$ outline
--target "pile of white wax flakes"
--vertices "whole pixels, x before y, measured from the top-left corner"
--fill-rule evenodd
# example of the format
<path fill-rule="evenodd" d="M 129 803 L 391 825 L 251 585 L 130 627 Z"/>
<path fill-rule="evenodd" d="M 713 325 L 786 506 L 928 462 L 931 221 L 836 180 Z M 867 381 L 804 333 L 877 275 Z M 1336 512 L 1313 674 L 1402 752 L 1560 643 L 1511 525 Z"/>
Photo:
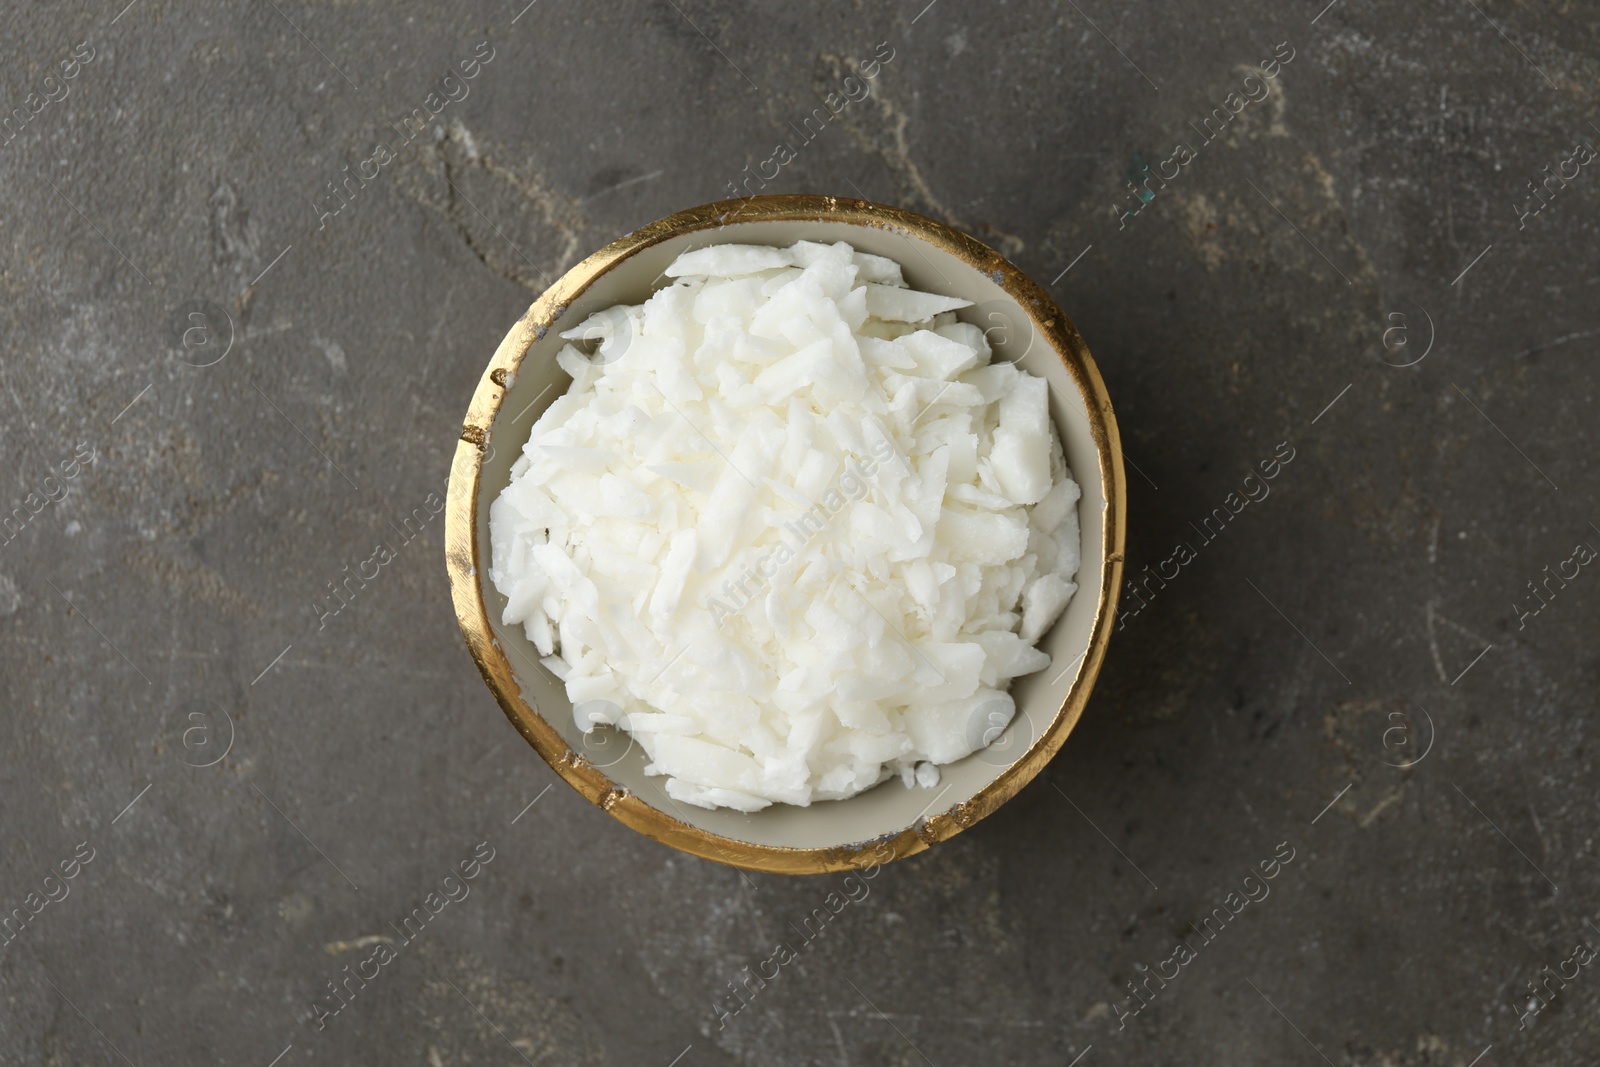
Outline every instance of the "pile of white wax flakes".
<path fill-rule="evenodd" d="M 838 244 L 802 242 L 788 248 L 726 244 L 685 252 L 664 272 L 675 281 L 639 306 L 613 306 L 560 336 L 599 345 L 591 354 L 568 343 L 556 358 L 574 383 L 539 419 L 490 515 L 493 583 L 507 599 L 504 623 L 521 623 L 549 669 L 563 681 L 584 733 L 605 722 L 630 732 L 676 801 L 745 811 L 852 796 L 898 774 L 907 786 L 937 784 L 937 769 L 986 745 L 1014 715 L 1009 680 L 1045 668 L 1050 658 L 1033 646 L 1071 599 L 1079 558 L 1078 494 L 1048 415 L 1046 382 L 1005 362 L 993 363 L 985 334 L 953 313 L 971 302 L 907 289 L 897 263 Z"/>

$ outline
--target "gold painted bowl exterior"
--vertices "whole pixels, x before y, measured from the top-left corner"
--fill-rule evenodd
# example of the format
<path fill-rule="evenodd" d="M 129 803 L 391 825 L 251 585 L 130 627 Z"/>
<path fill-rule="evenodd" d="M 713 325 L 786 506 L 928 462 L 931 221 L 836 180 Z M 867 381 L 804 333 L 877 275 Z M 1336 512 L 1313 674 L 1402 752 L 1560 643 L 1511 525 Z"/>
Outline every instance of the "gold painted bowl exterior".
<path fill-rule="evenodd" d="M 1101 377 L 1079 332 L 1043 289 L 994 251 L 963 233 L 920 215 L 866 201 L 812 195 L 775 195 L 712 203 L 677 213 L 618 239 L 571 269 L 535 301 L 500 344 L 475 390 L 452 463 L 446 518 L 446 560 L 457 618 L 477 666 L 509 719 L 545 761 L 580 794 L 630 827 L 680 851 L 743 868 L 789 874 L 811 874 L 856 869 L 915 854 L 970 827 L 1020 791 L 1060 749 L 1087 702 L 1111 635 L 1123 562 L 1126 493 L 1118 430 Z M 821 801 L 797 812 L 819 813 L 805 844 L 791 845 L 741 838 L 739 829 L 775 809 L 734 820 L 677 805 L 659 795 L 676 814 L 661 809 L 587 758 L 530 701 L 505 647 L 523 638 L 491 621 L 490 598 L 500 599 L 488 579 L 487 506 L 499 488 L 484 489 L 485 466 L 498 422 L 515 439 L 500 442 L 518 451 L 527 438 L 523 412 L 501 419 L 506 400 L 528 355 L 565 316 L 564 329 L 615 299 L 567 316 L 584 295 L 646 251 L 674 241 L 692 248 L 725 241 L 761 242 L 762 224 L 792 240 L 796 226 L 837 232 L 842 225 L 897 241 L 910 240 L 965 265 L 998 288 L 1020 309 L 1047 347 L 1042 358 L 1057 358 L 1077 395 L 1068 402 L 1071 417 L 1087 421 L 1103 503 L 1097 517 L 1086 507 L 1092 487 L 1080 462 L 1073 469 L 1086 494 L 1080 505 L 1084 551 L 1075 598 L 1096 597 L 1086 643 L 1064 696 L 1019 757 L 954 805 L 889 832 L 860 832 L 851 819 L 850 806 L 874 791 L 842 801 Z M 941 292 L 950 288 L 911 279 L 916 260 L 899 257 L 912 284 Z M 559 342 L 553 336 L 547 349 L 550 364 Z M 721 820 L 721 831 L 697 823 Z M 548 389 L 538 411 L 555 399 Z"/>

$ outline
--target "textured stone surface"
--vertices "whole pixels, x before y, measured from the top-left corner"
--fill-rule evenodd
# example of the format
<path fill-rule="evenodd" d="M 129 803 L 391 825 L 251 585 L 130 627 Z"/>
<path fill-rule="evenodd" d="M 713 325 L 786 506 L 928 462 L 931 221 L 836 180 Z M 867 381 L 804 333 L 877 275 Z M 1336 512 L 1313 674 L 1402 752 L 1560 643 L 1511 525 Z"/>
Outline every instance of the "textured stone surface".
<path fill-rule="evenodd" d="M 0 1063 L 561 1064 L 1314 1064 L 1452 1066 L 1580 1063 L 1599 1041 L 1600 968 L 1586 968 L 1521 1030 L 1525 983 L 1568 957 L 1599 911 L 1594 738 L 1598 574 L 1587 566 L 1538 613 L 1527 584 L 1600 538 L 1595 453 L 1599 173 L 1589 164 L 1535 216 L 1526 183 L 1600 135 L 1594 2 L 1259 3 L 780 4 L 701 0 L 631 4 L 267 2 L 9 3 L 5 7 L 0 110 L 21 109 L 81 41 L 94 56 L 0 151 L 0 436 L 10 461 L 1 502 L 30 518 L 0 549 L 0 673 L 5 701 L 0 911 L 21 908 L 83 841 L 94 856 L 0 953 Z M 1130 574 L 1158 568 L 1186 538 L 1196 555 L 1124 621 L 1083 725 L 1047 773 L 975 830 L 883 872 L 722 1029 L 728 982 L 765 959 L 842 880 L 747 875 L 667 851 L 581 802 L 515 736 L 464 652 L 448 603 L 438 520 L 405 544 L 395 527 L 443 486 L 463 410 L 487 355 L 545 281 L 618 233 L 725 192 L 882 41 L 895 50 L 871 90 L 804 148 L 769 188 L 865 195 L 953 221 L 1005 251 L 1053 291 L 1087 337 L 1111 389 L 1131 464 Z M 319 1032 L 313 1004 L 482 842 L 494 859 Z M 494 54 L 469 87 L 335 216 L 327 192 L 485 40 Z M 1282 41 L 1294 59 L 1214 142 L 1195 128 Z M 1212 543 L 1195 526 L 1283 442 L 1295 457 Z M 1191 930 L 1285 841 L 1295 857 L 1212 941 Z M 319 630 L 318 596 L 386 540 L 399 550 L 377 580 Z M 1121 225 L 1124 183 L 1183 140 L 1196 156 Z M 1140 1013 L 1127 988 L 1185 937 L 1196 953 Z"/>

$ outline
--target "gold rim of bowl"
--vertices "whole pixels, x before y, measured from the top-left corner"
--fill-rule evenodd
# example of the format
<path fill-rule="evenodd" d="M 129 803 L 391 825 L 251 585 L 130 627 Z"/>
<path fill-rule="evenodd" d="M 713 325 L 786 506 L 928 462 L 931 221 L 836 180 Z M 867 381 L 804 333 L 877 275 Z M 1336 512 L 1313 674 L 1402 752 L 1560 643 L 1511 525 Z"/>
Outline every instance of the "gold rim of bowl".
<path fill-rule="evenodd" d="M 1109 641 L 1123 566 L 1125 527 L 1125 484 L 1118 430 L 1104 384 L 1082 336 L 1046 291 L 998 253 L 969 236 L 922 215 L 862 200 L 798 194 L 768 195 L 712 203 L 678 212 L 617 239 L 572 268 L 540 296 L 502 341 L 478 383 L 453 458 L 447 500 L 445 552 L 455 611 L 472 657 L 506 715 L 539 755 L 581 795 L 636 831 L 686 853 L 748 869 L 787 874 L 816 874 L 857 869 L 916 854 L 980 821 L 1021 790 L 1059 751 L 1086 706 Z M 654 807 L 588 762 L 524 699 L 512 665 L 494 634 L 481 584 L 489 561 L 480 558 L 477 524 L 480 477 L 491 429 L 507 391 L 503 383 L 516 373 L 530 347 L 553 326 L 573 300 L 614 267 L 647 247 L 674 237 L 751 221 L 841 222 L 902 232 L 941 248 L 996 282 L 1030 318 L 1080 390 L 1096 447 L 1105 500 L 1099 527 L 1104 548 L 1091 641 L 1079 673 L 1060 708 L 1026 753 L 970 798 L 889 836 L 819 849 L 782 847 L 736 840 L 692 826 Z"/>

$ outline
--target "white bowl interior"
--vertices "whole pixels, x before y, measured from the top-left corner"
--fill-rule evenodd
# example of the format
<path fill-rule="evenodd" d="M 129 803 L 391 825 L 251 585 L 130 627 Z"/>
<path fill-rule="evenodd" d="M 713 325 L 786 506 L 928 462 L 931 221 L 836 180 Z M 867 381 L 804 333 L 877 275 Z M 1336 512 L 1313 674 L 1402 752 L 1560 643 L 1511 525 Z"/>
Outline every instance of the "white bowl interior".
<path fill-rule="evenodd" d="M 1050 725 L 1078 678 L 1091 639 L 1105 551 L 1101 530 L 1106 495 L 1082 393 L 1057 355 L 1015 301 L 996 282 L 947 251 L 903 231 L 839 222 L 756 220 L 678 236 L 643 249 L 603 274 L 567 308 L 559 321 L 529 349 L 502 403 L 488 441 L 476 505 L 480 587 L 496 640 L 506 650 L 526 699 L 571 746 L 616 782 L 661 811 L 709 832 L 761 845 L 801 848 L 836 847 L 891 835 L 971 798 L 1018 760 Z M 755 814 L 697 808 L 670 799 L 660 777 L 645 776 L 645 755 L 624 733 L 603 727 L 587 737 L 574 724 L 571 705 L 560 683 L 537 663 L 538 654 L 519 626 L 499 623 L 506 601 L 488 578 L 490 505 L 508 483 L 510 470 L 538 417 L 571 383 L 554 359 L 563 342 L 557 335 L 593 313 L 619 303 L 637 304 L 667 282 L 661 273 L 682 251 L 728 242 L 785 246 L 801 240 L 847 241 L 859 250 L 895 259 L 912 288 L 964 297 L 977 305 L 961 315 L 987 329 L 998 359 L 1020 359 L 1019 366 L 1049 381 L 1052 413 L 1072 474 L 1083 490 L 1078 511 L 1082 538 L 1078 593 L 1039 646 L 1053 658 L 1049 668 L 1013 683 L 1018 715 L 989 748 L 943 768 L 938 786 L 906 789 L 897 778 L 845 801 L 820 801 L 806 808 L 778 804 Z"/>

